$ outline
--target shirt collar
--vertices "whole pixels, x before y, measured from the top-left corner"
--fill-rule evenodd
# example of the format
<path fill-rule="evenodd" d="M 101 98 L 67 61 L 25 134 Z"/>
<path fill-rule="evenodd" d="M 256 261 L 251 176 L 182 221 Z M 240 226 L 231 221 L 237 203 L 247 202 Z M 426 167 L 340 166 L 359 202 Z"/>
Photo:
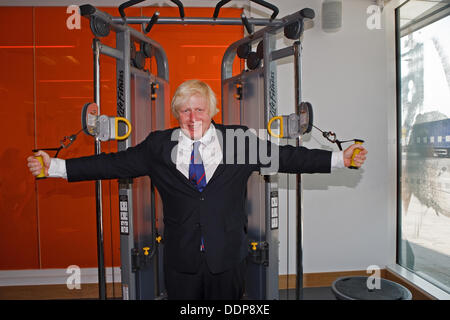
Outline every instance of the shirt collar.
<path fill-rule="evenodd" d="M 195 141 L 199 141 L 206 146 L 210 144 L 214 141 L 216 135 L 215 132 L 215 126 L 211 122 L 210 126 L 203 136 L 198 140 L 193 140 L 189 137 L 181 130 L 180 129 L 180 134 L 179 143 L 187 147 L 191 147 L 192 145 Z"/>

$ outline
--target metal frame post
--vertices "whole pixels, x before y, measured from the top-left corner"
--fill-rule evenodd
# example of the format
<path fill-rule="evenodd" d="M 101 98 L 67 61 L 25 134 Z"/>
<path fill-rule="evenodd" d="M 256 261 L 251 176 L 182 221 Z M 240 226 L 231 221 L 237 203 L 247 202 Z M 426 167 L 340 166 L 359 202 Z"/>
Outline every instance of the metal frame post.
<path fill-rule="evenodd" d="M 296 221 L 296 242 L 297 246 L 296 251 L 296 275 L 297 273 L 296 282 L 296 300 L 303 300 L 303 236 L 302 195 L 302 191 L 301 174 L 296 174 L 296 190 L 297 188 L 296 197 L 297 210 Z M 296 113 L 299 113 L 298 107 L 299 108 L 301 101 L 301 50 L 302 50 L 300 41 L 296 41 L 293 45 L 294 53 L 294 70 L 295 100 Z M 300 138 L 296 140 L 296 146 L 298 147 L 301 145 Z"/>
<path fill-rule="evenodd" d="M 132 251 L 134 248 L 134 241 L 133 204 L 132 185 L 129 180 L 124 179 L 119 181 L 119 200 L 122 204 L 126 203 L 128 219 L 128 234 L 121 231 L 120 237 L 121 255 L 121 262 L 122 296 L 124 300 L 136 300 L 136 273 L 131 271 L 133 263 L 132 260 Z M 129 30 L 125 29 L 116 32 L 116 48 L 122 48 L 123 60 L 117 60 L 117 66 L 116 68 L 118 97 L 117 114 L 131 120 L 130 73 L 130 49 L 131 42 Z M 123 151 L 132 145 L 130 139 L 118 142 L 118 151 Z"/>
<path fill-rule="evenodd" d="M 96 204 L 96 216 L 97 238 L 97 248 L 98 270 L 99 299 L 106 300 L 106 279 L 104 257 L 103 230 L 103 221 L 102 198 L 102 184 L 101 180 L 95 180 Z M 98 107 L 99 115 L 100 113 L 100 67 L 99 58 L 100 60 L 99 40 L 94 37 L 93 41 L 94 75 L 94 100 Z M 96 137 L 95 142 L 95 154 L 98 155 L 101 153 L 101 141 Z"/>
<path fill-rule="evenodd" d="M 268 175 L 265 180 L 265 218 L 266 222 L 265 239 L 269 249 L 268 253 L 269 263 L 266 270 L 266 299 L 272 300 L 279 299 L 279 284 L 278 280 L 279 268 L 279 219 L 278 206 L 273 208 L 271 203 L 273 199 L 278 203 L 278 175 Z M 276 30 L 267 32 L 263 34 L 264 60 L 264 123 L 263 125 L 266 130 L 269 119 L 277 115 L 278 109 L 277 105 L 278 101 L 277 94 L 277 70 L 276 61 L 271 60 L 271 53 L 274 51 L 276 43 Z M 267 139 L 271 138 L 266 131 Z M 277 225 L 274 227 L 274 218 Z M 272 276 L 276 273 L 276 277 Z"/>
<path fill-rule="evenodd" d="M 310 9 L 304 9 L 295 13 L 285 17 L 280 22 L 275 25 L 270 25 L 230 45 L 225 52 L 222 62 L 222 87 L 232 78 L 240 78 L 232 76 L 232 67 L 237 48 L 241 45 L 246 44 L 253 44 L 262 39 L 264 51 L 264 62 L 263 66 L 264 72 L 264 85 L 265 89 L 264 96 L 265 128 L 269 119 L 277 115 L 276 80 L 276 60 L 292 55 L 294 56 L 295 88 L 295 105 L 296 113 L 301 101 L 301 45 L 300 41 L 296 41 L 292 46 L 275 50 L 275 36 L 282 28 L 290 24 L 301 20 L 302 24 L 304 18 L 310 18 L 314 16 L 314 12 Z M 266 299 L 278 298 L 278 277 L 274 277 L 275 270 L 278 274 L 278 230 L 271 230 L 271 220 L 272 216 L 270 211 L 271 207 L 270 202 L 273 192 L 278 190 L 278 184 L 275 178 L 268 176 L 265 183 L 266 205 L 266 240 L 269 244 L 269 264 L 266 275 Z M 302 243 L 303 232 L 302 227 L 302 192 L 301 175 L 297 173 L 296 178 L 297 194 L 296 198 L 297 202 L 297 213 L 296 217 L 297 239 L 296 269 L 297 273 L 296 286 L 296 299 L 303 299 L 303 265 L 302 260 L 303 256 Z M 297 140 L 296 145 L 300 147 L 300 140 Z M 277 264 L 275 268 L 272 264 Z M 224 96 L 221 101 L 224 102 Z M 277 293 L 275 294 L 275 285 Z"/>

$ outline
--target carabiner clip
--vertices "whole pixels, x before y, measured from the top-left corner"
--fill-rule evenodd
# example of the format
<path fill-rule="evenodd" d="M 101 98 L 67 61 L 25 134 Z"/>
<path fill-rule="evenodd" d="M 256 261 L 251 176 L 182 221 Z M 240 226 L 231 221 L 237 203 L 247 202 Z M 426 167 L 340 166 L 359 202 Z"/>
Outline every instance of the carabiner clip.
<path fill-rule="evenodd" d="M 67 136 L 64 137 L 60 142 L 62 148 L 67 148 L 76 140 L 77 136 L 76 133 L 75 135 Z M 66 142 L 69 141 L 68 143 Z"/>
<path fill-rule="evenodd" d="M 335 143 L 337 141 L 336 136 L 337 135 L 333 132 L 330 131 L 326 132 L 322 132 L 322 134 L 326 139 L 332 143 Z"/>

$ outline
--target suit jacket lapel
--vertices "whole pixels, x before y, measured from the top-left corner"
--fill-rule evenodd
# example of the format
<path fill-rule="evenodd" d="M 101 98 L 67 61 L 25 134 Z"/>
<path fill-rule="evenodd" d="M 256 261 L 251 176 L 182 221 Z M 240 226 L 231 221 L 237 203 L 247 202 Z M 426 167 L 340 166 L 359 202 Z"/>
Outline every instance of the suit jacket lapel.
<path fill-rule="evenodd" d="M 224 163 L 225 155 L 226 150 L 225 149 L 226 144 L 224 140 L 225 140 L 225 128 L 221 125 L 216 124 L 213 120 L 213 123 L 216 129 L 217 137 L 221 146 L 222 156 L 222 160 L 220 164 L 217 167 L 213 175 L 209 180 L 207 184 L 206 188 L 224 172 L 225 167 Z"/>

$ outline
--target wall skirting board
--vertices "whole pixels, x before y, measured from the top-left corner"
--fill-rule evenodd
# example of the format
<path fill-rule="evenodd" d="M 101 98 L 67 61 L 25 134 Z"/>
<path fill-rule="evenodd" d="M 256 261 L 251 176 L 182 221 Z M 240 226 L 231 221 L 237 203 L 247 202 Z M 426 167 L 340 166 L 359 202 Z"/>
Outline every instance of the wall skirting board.
<path fill-rule="evenodd" d="M 98 283 L 98 268 L 80 268 L 74 265 L 69 267 L 66 269 L 41 269 L 19 270 L 0 270 L 0 287 L 11 286 L 22 286 L 45 285 L 58 285 L 62 284 L 65 285 L 69 281 L 73 280 L 72 276 L 79 270 L 80 282 L 81 284 Z M 106 281 L 112 283 L 121 281 L 120 267 L 109 267 L 105 268 L 106 274 Z"/>
<path fill-rule="evenodd" d="M 69 289 L 66 283 L 70 273 L 66 273 L 67 269 L 26 270 L 0 271 L 0 300 L 36 300 L 59 299 L 98 299 L 97 268 L 80 268 L 81 282 L 79 288 Z M 368 276 L 366 269 L 353 271 L 310 273 L 304 274 L 304 287 L 330 287 L 333 281 L 337 278 L 345 276 Z M 434 298 L 428 294 L 407 281 L 390 270 L 384 269 L 380 270 L 380 277 L 402 284 L 412 292 L 414 300 L 430 300 Z M 121 299 L 120 267 L 115 267 L 112 272 L 111 268 L 107 268 L 106 274 L 107 282 L 107 299 Z M 279 289 L 295 289 L 296 275 L 279 275 Z"/>
<path fill-rule="evenodd" d="M 77 266 L 71 266 L 65 269 L 15 270 L 0 271 L 0 300 L 12 299 L 13 300 L 36 300 L 59 299 L 95 299 L 99 297 L 98 284 L 98 273 L 97 268 L 79 268 L 77 272 Z M 120 267 L 106 268 L 107 298 L 121 298 L 121 282 Z M 79 286 L 76 286 L 75 275 L 79 271 Z"/>

